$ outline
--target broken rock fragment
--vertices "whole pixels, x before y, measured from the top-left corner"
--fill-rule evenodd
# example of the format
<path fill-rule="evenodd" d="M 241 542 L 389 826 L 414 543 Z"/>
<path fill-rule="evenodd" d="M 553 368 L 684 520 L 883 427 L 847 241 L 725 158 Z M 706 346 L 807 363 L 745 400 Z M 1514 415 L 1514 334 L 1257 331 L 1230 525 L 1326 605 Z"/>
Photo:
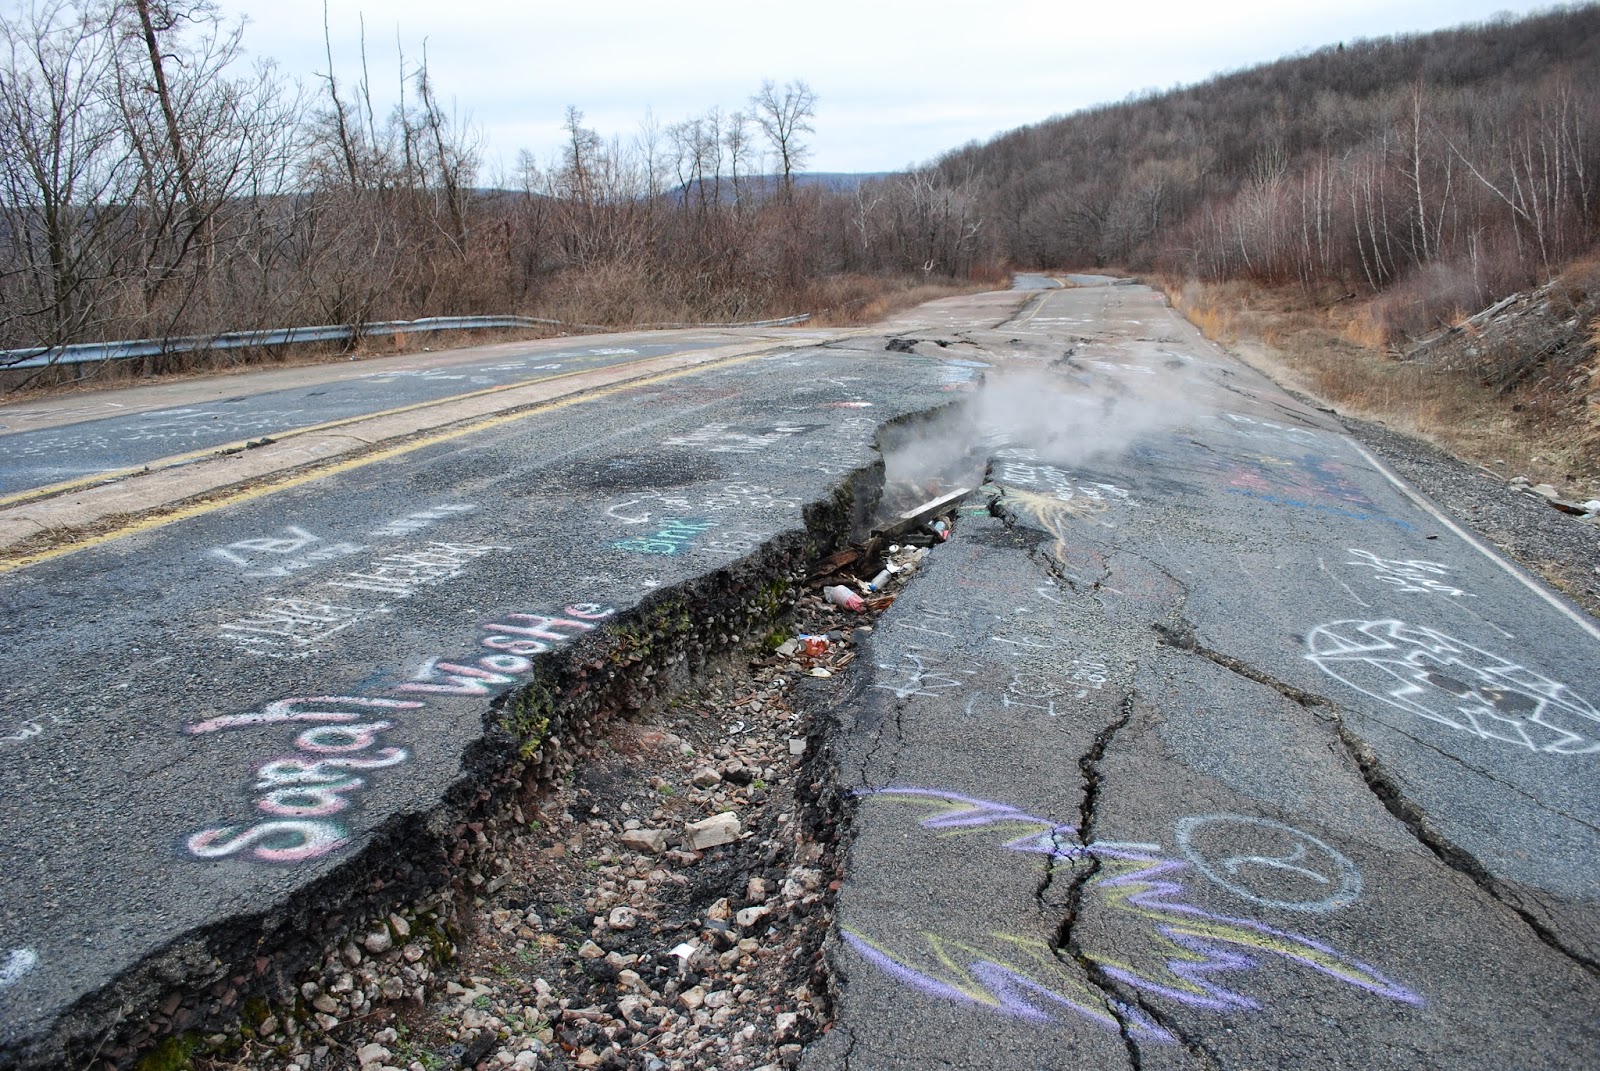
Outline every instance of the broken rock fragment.
<path fill-rule="evenodd" d="M 665 831 L 653 829 L 624 830 L 620 838 L 620 844 L 626 849 L 656 855 L 663 853 L 667 846 Z"/>
<path fill-rule="evenodd" d="M 732 812 L 725 812 L 697 822 L 689 823 L 686 827 L 686 840 L 691 849 L 699 851 L 734 842 L 738 839 L 741 832 L 741 825 L 737 815 Z"/>

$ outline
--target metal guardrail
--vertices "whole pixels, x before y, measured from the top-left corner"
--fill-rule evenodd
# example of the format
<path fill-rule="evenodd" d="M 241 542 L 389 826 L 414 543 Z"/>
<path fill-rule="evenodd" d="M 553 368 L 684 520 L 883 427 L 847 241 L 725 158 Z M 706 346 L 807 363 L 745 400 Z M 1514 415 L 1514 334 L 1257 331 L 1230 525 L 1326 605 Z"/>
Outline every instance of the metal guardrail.
<path fill-rule="evenodd" d="M 596 331 L 646 329 L 754 327 L 792 326 L 811 319 L 811 313 L 777 319 L 729 323 L 651 323 L 623 327 L 575 323 L 545 318 L 514 316 L 439 317 L 349 325 L 332 325 L 235 332 L 162 339 L 127 340 L 99 343 L 82 343 L 24 349 L 0 350 L 0 370 L 43 368 L 48 366 L 106 362 L 169 354 L 334 341 L 353 342 L 365 337 L 428 332 L 553 326 Z"/>

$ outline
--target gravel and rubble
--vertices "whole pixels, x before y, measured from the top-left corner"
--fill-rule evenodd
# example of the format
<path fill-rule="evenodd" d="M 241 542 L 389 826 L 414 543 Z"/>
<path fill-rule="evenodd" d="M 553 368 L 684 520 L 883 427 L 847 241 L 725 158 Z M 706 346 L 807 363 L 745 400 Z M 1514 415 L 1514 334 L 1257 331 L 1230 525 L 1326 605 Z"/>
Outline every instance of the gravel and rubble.
<path fill-rule="evenodd" d="M 831 689 L 855 657 L 854 646 L 940 538 L 930 531 L 912 537 L 922 544 L 848 550 L 821 563 L 783 631 L 747 642 L 753 657 L 709 670 L 661 709 L 614 722 L 602 738 L 572 750 L 572 765 L 556 784 L 460 831 L 473 847 L 455 887 L 360 927 L 300 982 L 293 1007 L 248 1007 L 235 1030 L 171 1052 L 202 1071 L 245 1068 L 278 1071 L 598 1068 L 661 1071 L 707 1068 L 770 1070 L 797 1067 L 803 1046 L 829 1026 L 832 996 L 821 949 L 840 879 L 840 838 L 846 803 L 835 793 L 819 727 L 798 711 L 827 705 L 796 702 L 802 689 Z M 862 594 L 860 611 L 824 599 L 823 588 L 843 583 Z"/>

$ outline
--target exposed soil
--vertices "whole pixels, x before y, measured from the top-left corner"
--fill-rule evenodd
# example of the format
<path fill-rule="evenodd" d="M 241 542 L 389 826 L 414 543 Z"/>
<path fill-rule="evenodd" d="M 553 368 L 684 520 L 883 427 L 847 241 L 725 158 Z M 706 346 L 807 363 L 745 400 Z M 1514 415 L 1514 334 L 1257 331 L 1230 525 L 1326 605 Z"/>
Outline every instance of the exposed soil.
<path fill-rule="evenodd" d="M 1270 288 L 1241 283 L 1211 284 L 1158 280 L 1172 304 L 1208 336 L 1286 387 L 1296 389 L 1344 412 L 1422 437 L 1475 464 L 1505 467 L 1507 476 L 1525 475 L 1535 483 L 1549 482 L 1577 502 L 1600 496 L 1600 270 L 1581 264 L 1550 286 L 1503 300 L 1428 340 L 1395 344 L 1372 308 L 1378 299 L 1354 300 L 1354 295 L 1309 294 L 1297 288 Z"/>

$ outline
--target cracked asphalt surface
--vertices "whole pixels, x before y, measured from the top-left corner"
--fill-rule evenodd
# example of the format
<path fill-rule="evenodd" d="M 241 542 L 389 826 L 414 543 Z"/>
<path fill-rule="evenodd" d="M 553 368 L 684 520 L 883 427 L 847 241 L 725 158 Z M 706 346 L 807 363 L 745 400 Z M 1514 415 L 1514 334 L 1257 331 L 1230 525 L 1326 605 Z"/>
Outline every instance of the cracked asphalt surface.
<path fill-rule="evenodd" d="M 169 981 L 205 971 L 219 935 L 312 911 L 330 888 L 368 880 L 356 862 L 406 828 L 502 774 L 474 764 L 493 714 L 536 675 L 535 663 L 598 636 L 648 602 L 804 530 L 803 515 L 872 463 L 876 428 L 945 403 L 976 383 L 976 370 L 883 351 L 772 348 L 687 373 L 662 375 L 576 397 L 475 432 L 0 576 L 0 615 L 6 700 L 0 743 L 5 867 L 0 872 L 0 936 L 7 965 L 0 991 L 0 1060 L 52 1065 L 51 1034 L 72 1027 L 84 1004 L 149 1000 L 150 973 Z M 1017 303 L 1001 294 L 997 320 Z"/>
<path fill-rule="evenodd" d="M 1600 1060 L 1600 796 L 1597 626 L 1421 502 L 1340 426 L 1212 347 L 1146 288 L 1077 277 L 1024 281 L 1035 293 L 937 304 L 871 336 L 792 346 L 620 385 L 0 576 L 4 869 L 0 871 L 0 1065 L 48 1066 L 61 1032 L 90 1036 L 186 978 L 277 970 L 260 939 L 316 918 L 331 890 L 367 882 L 375 853 L 392 857 L 504 771 L 485 765 L 497 722 L 535 715 L 542 666 L 568 651 L 609 675 L 600 641 L 635 642 L 618 623 L 669 595 L 749 582 L 738 564 L 797 534 L 882 452 L 890 490 L 981 487 L 842 675 L 806 691 L 852 811 L 848 861 L 829 945 L 840 1014 L 802 1068 L 1594 1067 Z M 240 963 L 212 963 L 220 946 L 244 950 Z"/>
<path fill-rule="evenodd" d="M 837 727 L 833 754 L 856 811 L 830 950 L 841 1007 L 832 1033 L 807 1051 L 803 1068 L 1593 1067 L 1600 1059 L 1600 793 L 1595 792 L 1600 652 L 1594 625 L 1410 499 L 1340 426 L 1219 353 L 1143 287 L 1051 291 L 997 331 L 965 336 L 997 356 L 989 385 L 1032 366 L 1016 408 L 1049 391 L 1102 398 L 1096 443 L 1022 415 L 989 444 L 987 481 L 925 571 L 880 620 L 850 685 L 811 700 Z"/>
<path fill-rule="evenodd" d="M 201 451 L 314 425 L 442 400 L 473 391 L 485 391 L 667 354 L 706 349 L 728 342 L 732 336 L 710 332 L 675 332 L 672 343 L 626 339 L 590 343 L 569 339 L 495 345 L 455 354 L 416 354 L 269 372 L 265 375 L 284 381 L 282 389 L 261 390 L 261 377 L 213 376 L 142 390 L 140 401 L 129 401 L 127 392 L 113 391 L 6 408 L 0 415 L 5 464 L 0 471 L 0 496 L 63 481 L 141 466 L 183 451 Z"/>

